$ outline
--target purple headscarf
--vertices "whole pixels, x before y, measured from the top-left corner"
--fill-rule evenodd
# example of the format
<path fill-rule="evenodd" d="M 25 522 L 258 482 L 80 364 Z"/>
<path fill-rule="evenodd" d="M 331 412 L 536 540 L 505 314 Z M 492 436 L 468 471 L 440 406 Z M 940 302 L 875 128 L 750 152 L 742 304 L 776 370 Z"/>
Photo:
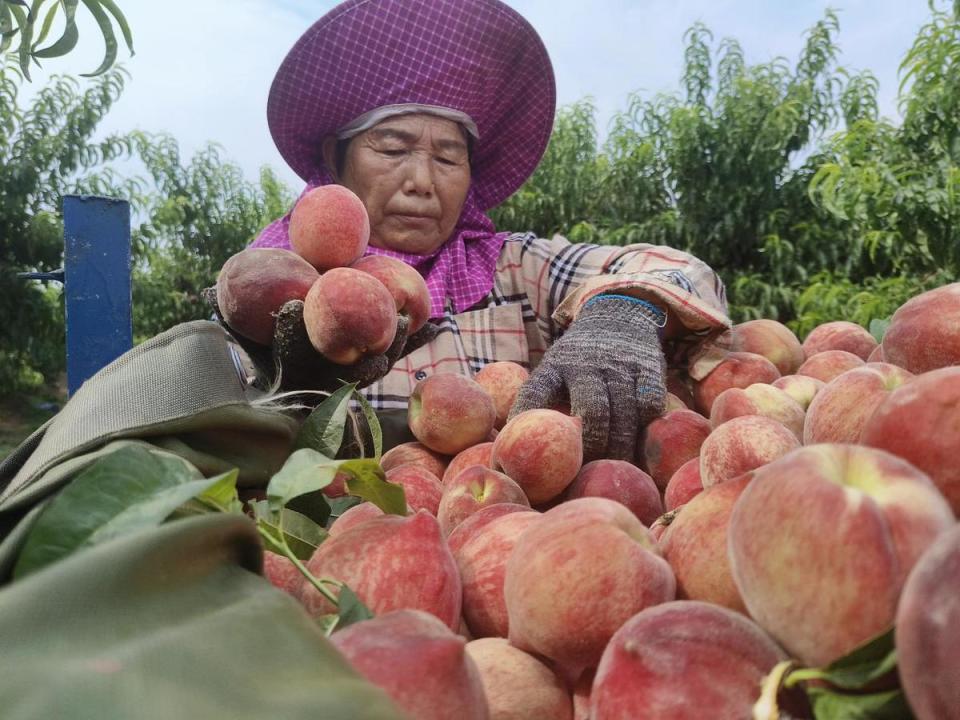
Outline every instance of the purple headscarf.
<path fill-rule="evenodd" d="M 471 186 L 457 224 L 450 238 L 437 250 L 427 255 L 421 255 L 368 246 L 366 254 L 381 255 L 396 258 L 416 268 L 425 279 L 431 296 L 431 318 L 443 317 L 447 299 L 452 303 L 453 312 L 458 313 L 469 309 L 489 293 L 493 285 L 497 259 L 509 233 L 496 233 L 493 223 L 478 206 Z M 250 246 L 291 248 L 288 232 L 290 212 L 282 218 L 268 225 Z M 332 178 L 325 172 L 314 182 L 309 183 L 301 195 L 318 186 L 333 183 Z"/>
<path fill-rule="evenodd" d="M 454 233 L 437 252 L 425 257 L 372 248 L 368 252 L 396 257 L 416 267 L 426 279 L 433 301 L 432 316 L 442 316 L 447 299 L 452 301 L 454 311 L 461 312 L 483 298 L 492 288 L 496 262 L 507 234 L 497 232 L 485 212 L 511 195 L 534 171 L 546 147 L 552 129 L 556 97 L 552 67 L 540 37 L 523 17 L 499 0 L 346 0 L 314 23 L 295 44 L 282 63 L 271 86 L 267 112 L 272 137 L 285 161 L 312 187 L 333 182 L 319 151 L 324 140 L 375 108 L 403 104 L 427 105 L 452 109 L 473 120 L 478 134 L 471 154 L 471 187 Z M 286 217 L 267 227 L 253 245 L 289 247 Z"/>

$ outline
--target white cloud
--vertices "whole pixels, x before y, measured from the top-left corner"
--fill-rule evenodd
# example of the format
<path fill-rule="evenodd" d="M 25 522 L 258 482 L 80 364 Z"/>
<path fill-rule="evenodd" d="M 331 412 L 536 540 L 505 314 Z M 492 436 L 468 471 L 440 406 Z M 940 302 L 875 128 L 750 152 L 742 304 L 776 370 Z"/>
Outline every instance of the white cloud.
<path fill-rule="evenodd" d="M 295 188 L 300 180 L 283 164 L 270 139 L 264 112 L 272 76 L 288 49 L 308 25 L 336 3 L 331 1 L 271 0 L 128 0 L 119 3 L 131 23 L 137 55 L 123 62 L 132 75 L 126 91 L 105 122 L 104 131 L 138 129 L 169 132 L 178 139 L 185 156 L 212 140 L 224 146 L 225 156 L 239 163 L 249 178 L 255 178 L 261 165 L 270 164 Z M 678 90 L 683 53 L 682 34 L 698 19 L 712 29 L 716 42 L 727 35 L 740 41 L 749 62 L 763 62 L 782 55 L 794 63 L 804 40 L 802 33 L 822 17 L 828 3 L 823 0 L 598 0 L 585 3 L 568 0 L 506 0 L 537 27 L 554 61 L 560 103 L 569 103 L 590 95 L 595 99 L 601 129 L 616 110 L 625 109 L 628 93 L 640 90 L 644 97 Z M 892 117 L 895 113 L 896 69 L 919 27 L 928 17 L 927 3 L 898 0 L 845 0 L 840 7 L 842 63 L 856 69 L 871 69 L 881 81 L 881 110 Z M 98 66 L 102 48 L 97 31 L 83 7 L 79 49 L 65 58 L 49 62 L 32 89 L 36 90 L 47 72 L 81 73 Z"/>

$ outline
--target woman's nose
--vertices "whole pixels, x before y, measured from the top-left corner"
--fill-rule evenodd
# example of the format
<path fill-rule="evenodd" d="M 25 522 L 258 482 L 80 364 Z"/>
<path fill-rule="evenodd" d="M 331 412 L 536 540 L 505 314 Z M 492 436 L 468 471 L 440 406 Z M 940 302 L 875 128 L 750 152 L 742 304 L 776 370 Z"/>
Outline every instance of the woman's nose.
<path fill-rule="evenodd" d="M 435 184 L 431 162 L 429 157 L 422 157 L 415 153 L 410 158 L 408 162 L 408 171 L 404 183 L 404 192 L 411 194 L 415 194 L 429 196 L 434 193 Z"/>

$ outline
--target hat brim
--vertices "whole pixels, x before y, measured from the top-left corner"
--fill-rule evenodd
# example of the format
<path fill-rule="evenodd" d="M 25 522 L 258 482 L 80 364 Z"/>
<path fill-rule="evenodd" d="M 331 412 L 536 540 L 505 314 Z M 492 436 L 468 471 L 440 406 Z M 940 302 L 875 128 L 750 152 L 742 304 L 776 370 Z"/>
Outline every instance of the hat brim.
<path fill-rule="evenodd" d="M 447 107 L 467 114 L 475 121 L 480 137 L 474 144 L 471 165 L 473 190 L 482 209 L 490 209 L 511 195 L 533 172 L 545 151 L 553 125 L 556 101 L 554 77 L 549 57 L 538 34 L 521 15 L 497 0 L 349 0 L 331 10 L 304 33 L 284 59 L 271 86 L 267 107 L 269 130 L 280 153 L 293 170 L 308 183 L 325 171 L 321 150 L 323 140 L 359 116 L 383 105 L 414 103 Z"/>

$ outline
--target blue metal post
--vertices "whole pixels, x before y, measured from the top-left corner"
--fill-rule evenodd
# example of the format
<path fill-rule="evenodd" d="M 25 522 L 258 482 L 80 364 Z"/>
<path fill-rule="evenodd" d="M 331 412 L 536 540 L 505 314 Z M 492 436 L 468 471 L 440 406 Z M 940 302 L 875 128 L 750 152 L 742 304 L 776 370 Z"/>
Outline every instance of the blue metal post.
<path fill-rule="evenodd" d="M 68 391 L 72 395 L 86 379 L 132 347 L 132 317 L 130 211 L 128 201 L 92 196 L 65 196 L 63 202 L 64 230 L 64 278 Z"/>

